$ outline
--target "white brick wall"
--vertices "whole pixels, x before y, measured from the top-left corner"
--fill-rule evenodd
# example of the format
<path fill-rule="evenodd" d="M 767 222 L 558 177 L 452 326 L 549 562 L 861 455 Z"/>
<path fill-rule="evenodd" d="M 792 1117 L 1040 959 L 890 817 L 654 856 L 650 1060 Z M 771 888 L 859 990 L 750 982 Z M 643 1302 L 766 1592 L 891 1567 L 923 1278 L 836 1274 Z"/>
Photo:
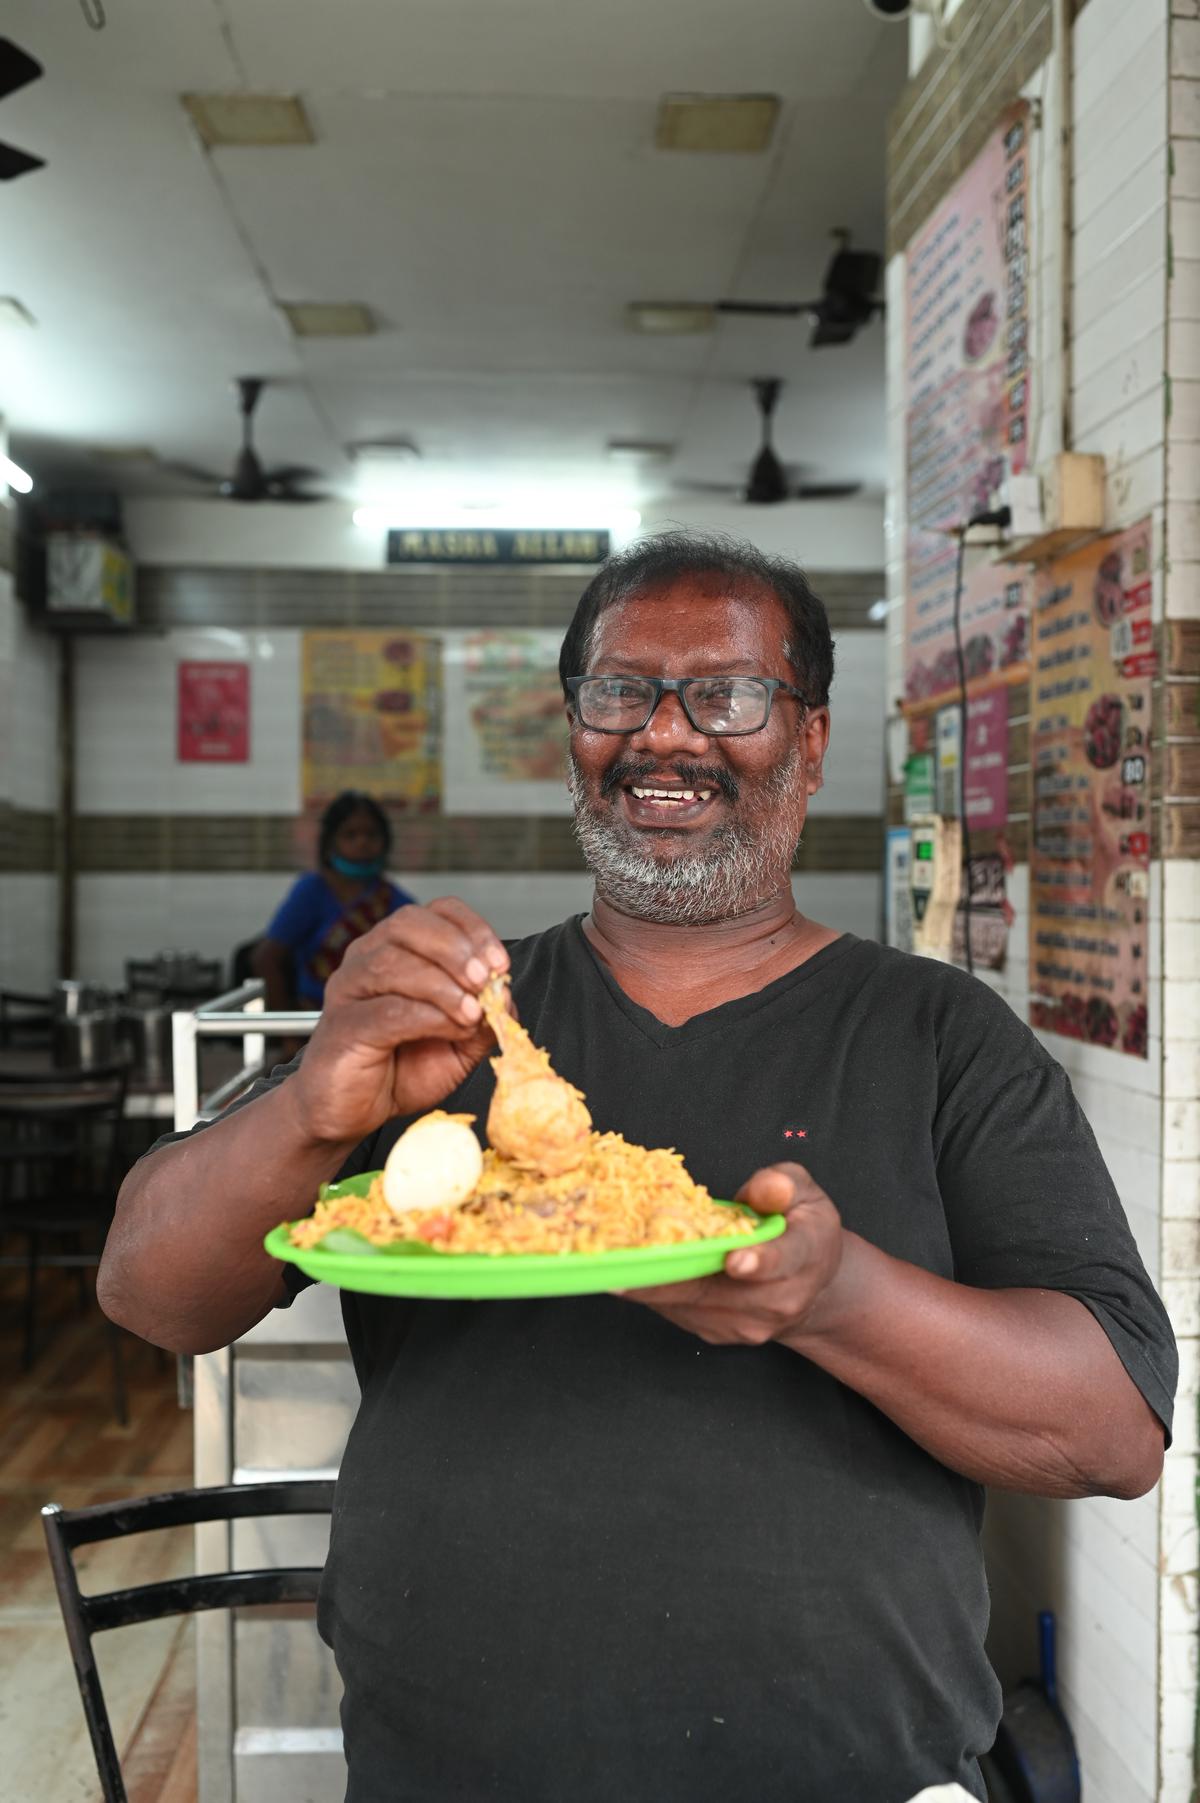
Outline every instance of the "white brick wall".
<path fill-rule="evenodd" d="M 1200 0 L 1175 0 L 1174 37 L 1168 38 L 1168 0 L 1090 0 L 1075 25 L 1073 234 L 1074 448 L 1107 458 L 1109 524 L 1114 530 L 1149 515 L 1155 524 L 1155 617 L 1200 614 L 1200 509 L 1183 505 L 1200 497 L 1200 286 L 1200 59 Z M 1036 1670 L 1035 1612 L 1050 1605 L 1059 1615 L 1061 1691 L 1079 1744 L 1086 1803 L 1183 1803 L 1191 1794 L 1191 1741 L 1196 1661 L 1195 1422 L 1200 1340 L 1184 1340 L 1185 1382 L 1163 1491 L 1129 1505 L 1098 1498 L 1064 1505 L 996 1494 L 989 1503 L 986 1537 L 993 1598 L 992 1656 L 1006 1685 Z M 1151 888 L 1150 1055 L 1145 1062 L 1045 1034 L 1042 1041 L 1067 1069 L 1112 1173 L 1145 1260 L 1183 1326 L 1200 1335 L 1200 1202 L 1200 1111 L 1194 1107 L 1200 1072 L 1200 866 L 1180 863 L 1154 869 Z M 1058 92 L 1054 58 L 1026 90 L 1043 108 L 1043 130 L 1034 146 L 1034 302 L 1035 462 L 1045 462 L 1060 446 Z M 891 484 L 888 503 L 889 695 L 902 693 L 904 561 L 904 268 L 899 256 L 888 269 L 888 406 Z M 1028 869 L 1022 865 L 1009 878 L 1016 916 L 1007 969 L 986 979 L 1028 1017 Z M 1195 142 L 1177 146 L 1172 175 L 1167 145 L 1168 109 Z M 1174 260 L 1168 306 L 1168 227 Z M 1172 376 L 1169 428 L 1166 371 Z"/>
<path fill-rule="evenodd" d="M 56 801 L 57 643 L 51 638 L 30 628 L 25 611 L 13 597 L 11 579 L 0 571 L 0 802 L 26 809 L 51 809 Z M 36 990 L 47 988 L 55 975 L 56 882 L 52 876 L 0 873 L 0 987 Z"/>

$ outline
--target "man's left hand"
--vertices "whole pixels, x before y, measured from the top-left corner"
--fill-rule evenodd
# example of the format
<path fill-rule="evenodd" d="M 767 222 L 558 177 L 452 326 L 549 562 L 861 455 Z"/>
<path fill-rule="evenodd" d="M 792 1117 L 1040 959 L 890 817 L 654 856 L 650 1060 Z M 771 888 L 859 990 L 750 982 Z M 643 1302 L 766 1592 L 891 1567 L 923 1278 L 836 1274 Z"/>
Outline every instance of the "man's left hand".
<path fill-rule="evenodd" d="M 735 1198 L 764 1215 L 783 1214 L 787 1218 L 784 1234 L 766 1244 L 729 1253 L 721 1275 L 621 1293 L 631 1300 L 649 1306 L 677 1325 L 711 1344 L 759 1345 L 798 1329 L 833 1282 L 841 1261 L 843 1232 L 840 1215 L 830 1198 L 803 1167 L 789 1162 L 759 1169 L 742 1187 Z"/>

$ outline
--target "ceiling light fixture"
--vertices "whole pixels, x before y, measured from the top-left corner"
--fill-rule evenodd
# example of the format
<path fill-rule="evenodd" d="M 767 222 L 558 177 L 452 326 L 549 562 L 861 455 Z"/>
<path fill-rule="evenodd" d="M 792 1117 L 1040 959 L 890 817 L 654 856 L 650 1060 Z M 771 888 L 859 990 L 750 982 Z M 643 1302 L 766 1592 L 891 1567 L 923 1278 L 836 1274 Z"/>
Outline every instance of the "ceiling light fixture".
<path fill-rule="evenodd" d="M 180 98 L 202 141 L 208 147 L 265 147 L 316 143 L 315 134 L 299 96 L 255 93 L 219 94 L 184 93 Z"/>
<path fill-rule="evenodd" d="M 33 488 L 33 477 L 17 464 L 5 456 L 0 454 L 0 481 L 5 482 L 10 489 L 21 494 L 28 494 Z"/>
<path fill-rule="evenodd" d="M 655 143 L 659 150 L 727 154 L 757 154 L 768 149 L 780 111 L 780 100 L 774 95 L 724 95 L 668 94 L 661 99 L 656 126 Z"/>
<path fill-rule="evenodd" d="M 372 335 L 376 330 L 375 321 L 369 309 L 361 303 L 347 302 L 330 303 L 294 302 L 280 303 L 293 335 L 299 337 L 358 337 Z"/>
<path fill-rule="evenodd" d="M 716 309 L 710 305 L 670 302 L 640 302 L 629 304 L 626 310 L 627 329 L 638 333 L 654 335 L 690 335 L 707 333 L 714 330 L 716 319 Z"/>

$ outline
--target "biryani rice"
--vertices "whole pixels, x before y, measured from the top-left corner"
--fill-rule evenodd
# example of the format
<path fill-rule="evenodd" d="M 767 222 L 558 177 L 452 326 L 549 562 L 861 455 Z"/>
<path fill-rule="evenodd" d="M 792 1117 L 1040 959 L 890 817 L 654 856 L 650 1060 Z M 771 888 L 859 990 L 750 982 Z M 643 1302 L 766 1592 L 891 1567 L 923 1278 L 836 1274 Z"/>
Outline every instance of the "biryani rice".
<path fill-rule="evenodd" d="M 593 1133 L 579 1166 L 557 1177 L 533 1176 L 490 1148 L 485 1150 L 483 1174 L 472 1196 L 459 1207 L 393 1213 L 384 1200 L 379 1176 L 365 1197 L 347 1196 L 319 1201 L 313 1215 L 291 1226 L 291 1241 L 298 1248 L 313 1249 L 334 1228 L 351 1228 L 377 1245 L 417 1240 L 445 1252 L 497 1255 L 520 1253 L 589 1253 L 744 1234 L 749 1224 L 741 1213 L 713 1201 L 708 1191 L 689 1176 L 678 1153 L 670 1149 L 649 1150 L 629 1144 L 619 1133 Z"/>

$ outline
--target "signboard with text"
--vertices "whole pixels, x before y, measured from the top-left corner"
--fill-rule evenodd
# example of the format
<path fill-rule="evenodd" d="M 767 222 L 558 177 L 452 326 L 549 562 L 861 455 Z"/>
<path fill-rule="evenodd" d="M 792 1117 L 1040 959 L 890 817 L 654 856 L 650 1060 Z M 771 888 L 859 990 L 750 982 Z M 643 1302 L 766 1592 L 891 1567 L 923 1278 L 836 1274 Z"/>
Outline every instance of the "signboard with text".
<path fill-rule="evenodd" d="M 1030 1012 L 1034 1026 L 1139 1056 L 1147 1056 L 1150 833 L 1151 680 L 1153 673 L 1151 524 L 1147 521 L 1049 565 L 1040 573 L 1034 615 L 1034 672 L 1031 697 L 1034 812 L 1031 858 Z"/>
<path fill-rule="evenodd" d="M 390 529 L 387 535 L 386 560 L 388 564 L 425 563 L 493 565 L 522 564 L 595 564 L 609 556 L 610 536 L 607 530 L 457 529 Z"/>
<path fill-rule="evenodd" d="M 958 686 L 953 629 L 956 547 L 948 532 L 991 504 L 1006 472 L 1023 470 L 1031 410 L 1029 352 L 1029 108 L 1014 108 L 908 248 L 906 377 L 907 593 L 905 689 L 908 701 L 922 701 Z M 1025 669 L 1028 655 L 1028 607 L 1024 572 L 986 563 L 969 567 L 962 600 L 961 627 L 968 682 Z"/>

